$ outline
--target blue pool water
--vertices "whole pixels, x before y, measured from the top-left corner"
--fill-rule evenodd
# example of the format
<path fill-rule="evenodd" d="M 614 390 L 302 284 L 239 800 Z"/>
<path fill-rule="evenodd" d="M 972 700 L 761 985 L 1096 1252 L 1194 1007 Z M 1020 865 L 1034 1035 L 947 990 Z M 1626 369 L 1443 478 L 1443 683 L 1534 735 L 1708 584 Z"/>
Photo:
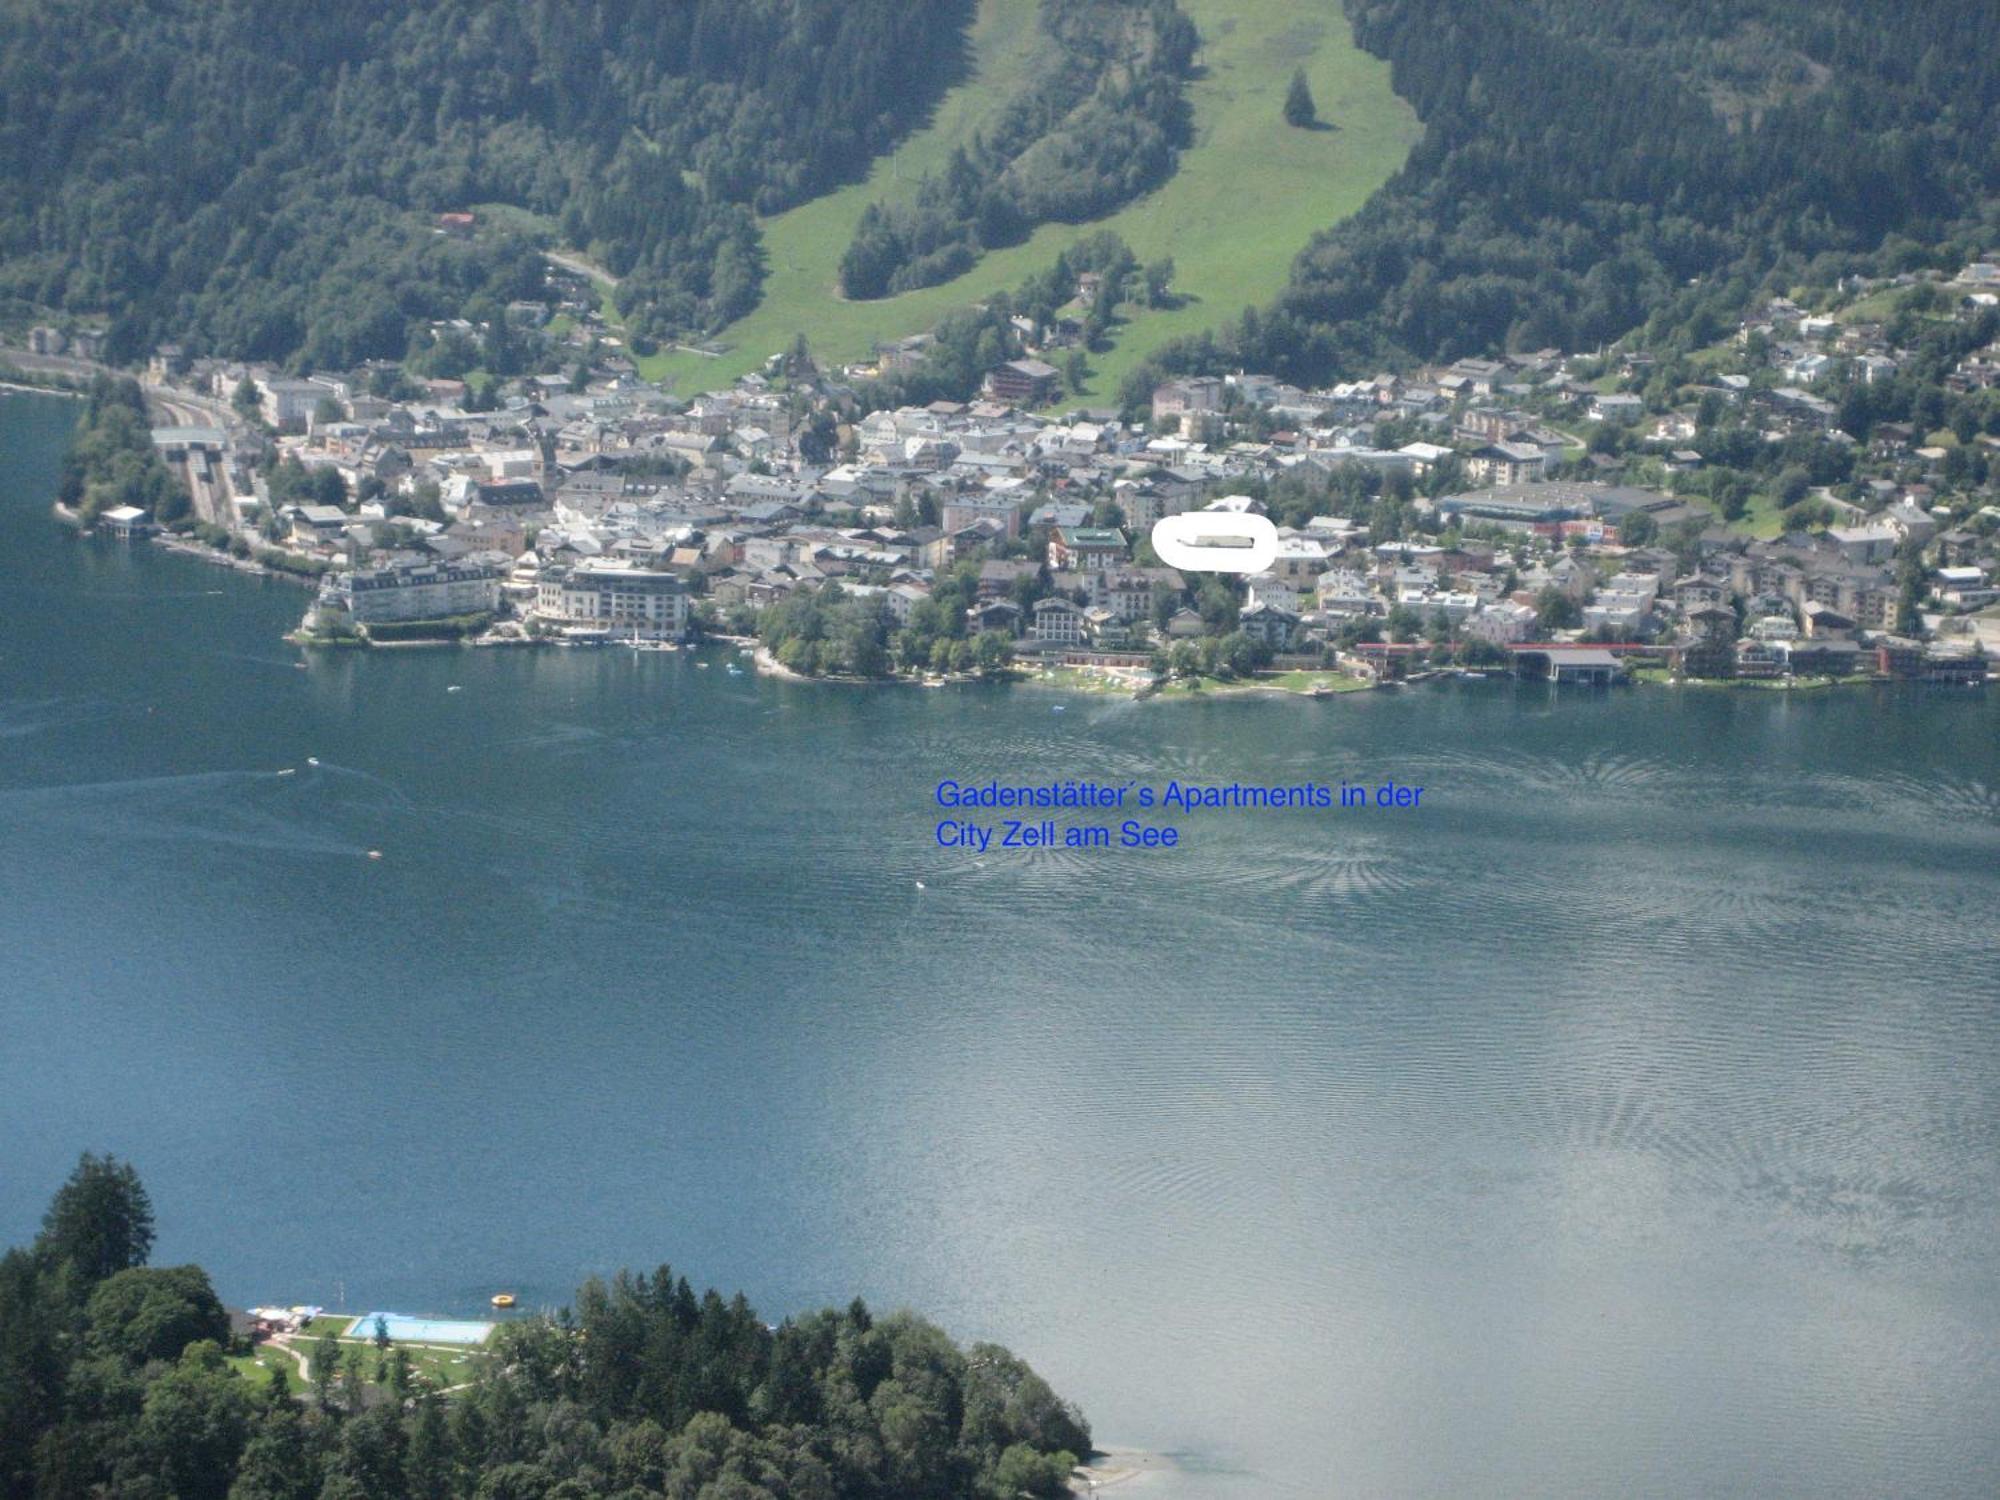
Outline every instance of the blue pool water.
<path fill-rule="evenodd" d="M 376 1336 L 378 1319 L 384 1324 L 389 1338 L 399 1342 L 477 1345 L 484 1341 L 495 1325 L 489 1322 L 421 1318 L 389 1313 L 370 1312 L 356 1319 L 347 1332 L 350 1337 L 371 1339 Z"/>

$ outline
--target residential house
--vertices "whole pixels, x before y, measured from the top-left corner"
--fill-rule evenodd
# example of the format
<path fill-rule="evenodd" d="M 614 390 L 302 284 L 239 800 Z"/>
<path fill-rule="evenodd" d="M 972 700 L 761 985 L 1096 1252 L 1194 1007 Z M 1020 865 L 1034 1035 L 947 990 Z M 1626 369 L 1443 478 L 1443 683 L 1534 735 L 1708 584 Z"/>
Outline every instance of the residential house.
<path fill-rule="evenodd" d="M 1037 601 L 1033 608 L 1031 634 L 1034 641 L 1055 646 L 1074 646 L 1083 644 L 1086 635 L 1085 614 L 1084 608 L 1064 597 L 1053 595 Z"/>
<path fill-rule="evenodd" d="M 1054 400 L 1060 389 L 1060 373 L 1055 367 L 1037 359 L 1030 358 L 1004 363 L 994 368 L 985 379 L 985 392 L 997 400 L 1024 407 L 1045 406 Z"/>
<path fill-rule="evenodd" d="M 1531 607 L 1509 601 L 1501 601 L 1489 605 L 1466 618 L 1462 628 L 1467 636 L 1503 646 L 1533 639 L 1537 633 L 1537 614 Z"/>
<path fill-rule="evenodd" d="M 1017 638 L 1023 631 L 1023 611 L 1012 599 L 994 598 L 985 600 L 970 607 L 966 614 L 968 628 L 975 633 L 998 631 Z"/>
<path fill-rule="evenodd" d="M 1048 549 L 1049 566 L 1058 571 L 1103 571 L 1121 568 L 1128 560 L 1125 534 L 1116 528 L 1058 528 L 1052 531 Z"/>
<path fill-rule="evenodd" d="M 1222 411 L 1224 401 L 1225 383 L 1218 377 L 1191 376 L 1168 381 L 1155 388 L 1151 402 L 1152 421 L 1156 424 L 1176 420 L 1189 413 L 1210 413 Z"/>
<path fill-rule="evenodd" d="M 344 535 L 347 526 L 352 518 L 338 507 L 318 505 L 300 505 L 292 508 L 290 526 L 290 539 L 304 544 L 324 547 L 337 545 Z"/>
<path fill-rule="evenodd" d="M 1546 471 L 1546 455 L 1541 448 L 1527 444 L 1498 442 L 1485 445 L 1473 451 L 1464 461 L 1465 470 L 1474 483 L 1498 486 L 1518 485 L 1540 482 Z"/>
<path fill-rule="evenodd" d="M 1289 647 L 1298 628 L 1300 616 L 1294 610 L 1266 602 L 1253 602 L 1239 613 L 1239 628 L 1254 640 L 1258 640 L 1275 650 L 1283 650 Z"/>
<path fill-rule="evenodd" d="M 942 509 L 941 526 L 949 534 L 983 522 L 997 523 L 1000 534 L 1010 541 L 1020 537 L 1020 506 L 1013 498 L 980 492 L 954 496 L 946 501 Z"/>

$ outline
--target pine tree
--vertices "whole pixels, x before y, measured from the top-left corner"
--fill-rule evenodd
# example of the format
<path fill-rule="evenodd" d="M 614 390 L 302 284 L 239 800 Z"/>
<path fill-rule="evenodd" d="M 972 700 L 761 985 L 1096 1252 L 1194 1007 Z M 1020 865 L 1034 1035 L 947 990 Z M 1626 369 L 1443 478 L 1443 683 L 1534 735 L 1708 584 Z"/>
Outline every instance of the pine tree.
<path fill-rule="evenodd" d="M 145 1265 L 154 1239 L 153 1216 L 149 1197 L 132 1166 L 113 1157 L 84 1153 L 75 1171 L 56 1195 L 45 1216 L 35 1250 L 49 1266 L 70 1265 L 77 1274 L 93 1285 L 121 1271 Z"/>
<path fill-rule="evenodd" d="M 1283 118 L 1288 125 L 1298 128 L 1305 128 L 1317 123 L 1316 108 L 1303 68 L 1296 70 L 1291 80 L 1283 106 Z"/>

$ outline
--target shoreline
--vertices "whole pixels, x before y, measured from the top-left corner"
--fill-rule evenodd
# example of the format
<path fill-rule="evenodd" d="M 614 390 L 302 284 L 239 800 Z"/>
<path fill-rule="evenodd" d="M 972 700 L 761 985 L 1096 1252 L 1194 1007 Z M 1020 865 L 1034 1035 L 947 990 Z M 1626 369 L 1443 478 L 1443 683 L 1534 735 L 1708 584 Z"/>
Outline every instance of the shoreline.
<path fill-rule="evenodd" d="M 1070 1489 L 1072 1496 L 1087 1497 L 1115 1489 L 1119 1494 L 1133 1493 L 1146 1487 L 1148 1482 L 1161 1476 L 1178 1472 L 1180 1467 L 1170 1456 L 1139 1449 L 1120 1447 L 1098 1447 L 1071 1472 Z"/>
<path fill-rule="evenodd" d="M 914 677 L 899 674 L 874 678 L 854 676 L 850 674 L 808 675 L 785 666 L 760 643 L 753 653 L 753 664 L 757 673 L 796 683 L 862 687 L 898 686 L 931 689 L 957 684 L 1024 680 L 1018 667 L 1002 677 L 982 678 L 975 674 L 926 674 Z M 747 641 L 752 638 L 708 637 L 709 640 Z"/>
<path fill-rule="evenodd" d="M 1384 692 L 1443 679 L 1428 674 L 1401 680 L 1368 681 L 1329 671 L 1321 675 L 1342 679 L 1345 684 L 1296 687 L 1269 680 L 1223 682 L 1204 679 L 1196 686 L 1172 679 L 1136 681 L 1127 669 L 1064 668 L 1058 670 L 1093 679 L 1101 686 L 1057 680 L 1053 669 L 1016 667 L 1004 678 L 983 679 L 973 676 L 860 678 L 851 676 L 811 676 L 786 667 L 760 644 L 752 657 L 757 673 L 800 684 L 871 687 L 894 685 L 935 689 L 953 683 L 1003 681 L 1021 687 L 1091 696 L 1123 697 L 1131 701 L 1200 701 L 1236 698 L 1266 698 L 1326 701 L 1359 694 Z M 1896 679 L 1857 676 L 1852 678 L 1783 680 L 1730 678 L 1661 680 L 1632 677 L 1616 686 L 1635 688 L 1684 688 L 1801 693 L 1897 685 Z M 1481 679 L 1520 684 L 1510 673 Z M 738 638 L 710 637 L 712 641 Z"/>
<path fill-rule="evenodd" d="M 0 392 L 58 397 L 75 400 L 88 400 L 88 393 L 68 386 L 39 386 L 6 379 L 0 379 Z"/>
<path fill-rule="evenodd" d="M 191 557 L 244 574 L 278 579 L 314 589 L 318 588 L 318 579 L 260 563 L 253 558 L 239 558 L 228 552 L 169 532 L 158 531 L 146 539 L 168 551 Z"/>

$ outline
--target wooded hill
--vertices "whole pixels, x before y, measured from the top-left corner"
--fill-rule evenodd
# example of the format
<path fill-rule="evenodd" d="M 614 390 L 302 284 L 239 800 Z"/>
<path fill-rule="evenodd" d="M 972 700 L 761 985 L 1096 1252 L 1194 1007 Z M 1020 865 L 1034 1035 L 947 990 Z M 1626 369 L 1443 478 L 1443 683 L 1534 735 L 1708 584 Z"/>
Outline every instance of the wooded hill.
<path fill-rule="evenodd" d="M 450 316 L 481 292 L 500 302 L 538 293 L 543 271 L 525 231 L 539 221 L 625 279 L 619 298 L 640 338 L 717 326 L 754 305 L 762 273 L 755 217 L 846 181 L 923 116 L 958 71 L 971 0 L 215 0 L 19 0 L 0 8 L 0 288 L 16 316 L 46 308 L 111 315 L 112 353 L 129 358 L 170 337 L 199 350 L 333 367 L 403 353 L 413 320 Z M 524 226 L 499 216 L 469 243 L 437 234 L 438 213 L 507 204 L 539 216 Z"/>
<path fill-rule="evenodd" d="M 1659 347 L 1696 347 L 1724 333 L 1756 290 L 1819 261 L 1883 271 L 1988 250 L 2000 226 L 2000 67 L 1993 61 L 1990 0 L 1910 0 L 1891 9 L 1863 0 L 1365 0 L 1346 0 L 1361 45 L 1392 63 L 1395 90 L 1415 104 L 1426 130 L 1404 170 L 1355 217 L 1314 239 L 1278 301 L 1200 339 L 1181 342 L 1131 379 L 1128 399 L 1163 371 L 1243 364 L 1303 379 L 1511 348 L 1587 348 L 1645 325 Z"/>

